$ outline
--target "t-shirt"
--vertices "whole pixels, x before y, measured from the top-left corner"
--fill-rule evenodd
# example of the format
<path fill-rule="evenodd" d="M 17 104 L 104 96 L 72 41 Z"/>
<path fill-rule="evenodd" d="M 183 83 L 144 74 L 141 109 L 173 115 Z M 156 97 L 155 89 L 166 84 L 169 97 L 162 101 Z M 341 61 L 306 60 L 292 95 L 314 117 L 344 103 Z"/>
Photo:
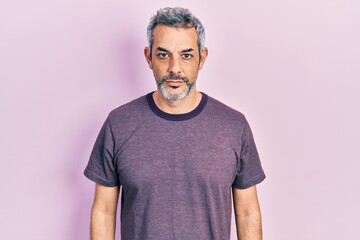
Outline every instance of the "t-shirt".
<path fill-rule="evenodd" d="M 231 201 L 232 187 L 244 189 L 259 183 L 266 178 L 261 164 L 250 127 L 243 114 L 202 93 L 201 103 L 192 111 L 184 114 L 171 114 L 164 112 L 157 107 L 151 93 L 112 110 L 105 122 L 96 141 L 84 174 L 93 181 L 104 186 L 121 186 L 122 191 L 121 204 L 121 235 L 123 240 L 134 239 L 161 240 L 184 239 L 230 239 L 230 234 L 232 205 Z"/>

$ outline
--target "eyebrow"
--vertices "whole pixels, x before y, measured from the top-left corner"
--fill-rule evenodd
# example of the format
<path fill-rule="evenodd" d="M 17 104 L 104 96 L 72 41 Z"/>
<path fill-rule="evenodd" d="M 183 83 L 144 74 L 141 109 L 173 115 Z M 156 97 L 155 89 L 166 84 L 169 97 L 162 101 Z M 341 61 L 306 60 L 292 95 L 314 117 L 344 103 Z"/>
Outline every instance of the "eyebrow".
<path fill-rule="evenodd" d="M 180 52 L 184 53 L 191 52 L 195 50 L 191 48 L 187 48 L 189 49 L 185 49 Z"/>
<path fill-rule="evenodd" d="M 156 50 L 158 51 L 167 52 L 171 52 L 165 48 L 159 47 L 158 46 Z"/>
<path fill-rule="evenodd" d="M 171 52 L 167 49 L 162 47 L 157 47 L 156 51 L 157 50 L 158 51 L 170 53 Z M 185 53 L 186 53 L 194 51 L 194 49 L 190 48 L 186 49 L 185 49 L 180 52 Z"/>

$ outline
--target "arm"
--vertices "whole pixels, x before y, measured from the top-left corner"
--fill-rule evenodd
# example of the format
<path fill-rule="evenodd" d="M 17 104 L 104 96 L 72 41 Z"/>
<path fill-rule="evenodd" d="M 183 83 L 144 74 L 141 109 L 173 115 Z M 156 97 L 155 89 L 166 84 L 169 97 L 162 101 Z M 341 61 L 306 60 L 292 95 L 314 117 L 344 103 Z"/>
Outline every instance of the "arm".
<path fill-rule="evenodd" d="M 91 240 L 114 240 L 115 238 L 116 214 L 117 206 L 119 191 L 119 187 L 107 187 L 97 184 L 96 183 L 95 197 L 91 213 Z"/>
<path fill-rule="evenodd" d="M 262 240 L 262 231 L 261 214 L 257 196 L 256 185 L 247 189 L 241 189 L 233 188 L 233 198 L 236 224 L 237 228 L 237 236 L 239 240 Z"/>

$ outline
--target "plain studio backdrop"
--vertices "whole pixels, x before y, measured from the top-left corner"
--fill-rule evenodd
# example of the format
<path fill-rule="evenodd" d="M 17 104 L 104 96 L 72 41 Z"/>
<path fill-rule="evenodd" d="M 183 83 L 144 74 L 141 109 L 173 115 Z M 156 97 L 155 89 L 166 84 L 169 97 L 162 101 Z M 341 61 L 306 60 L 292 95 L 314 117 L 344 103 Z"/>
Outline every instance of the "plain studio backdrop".
<path fill-rule="evenodd" d="M 337 239 L 360 240 L 359 226 L 360 204 L 359 150 L 360 128 L 360 4 L 358 0 L 189 1 L 52 0 L 1 0 L 0 9 L 0 157 L 1 198 L 0 203 L 0 239 L 23 240 L 76 240 L 89 238 L 89 216 L 93 198 L 94 184 L 82 175 L 93 145 L 102 124 L 110 110 L 155 89 L 153 76 L 144 59 L 143 49 L 146 45 L 146 28 L 150 18 L 160 7 L 180 6 L 189 8 L 205 24 L 209 57 L 198 79 L 198 89 L 244 113 L 250 122 L 267 177 L 258 187 L 263 217 L 264 240 L 333 240 Z M 231 239 L 236 239 L 234 225 Z"/>

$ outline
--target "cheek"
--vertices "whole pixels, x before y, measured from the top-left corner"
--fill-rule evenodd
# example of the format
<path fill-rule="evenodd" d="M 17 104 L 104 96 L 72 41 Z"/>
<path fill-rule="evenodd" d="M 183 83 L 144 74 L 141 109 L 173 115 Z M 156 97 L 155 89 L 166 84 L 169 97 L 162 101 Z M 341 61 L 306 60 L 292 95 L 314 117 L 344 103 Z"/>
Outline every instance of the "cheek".
<path fill-rule="evenodd" d="M 159 81 L 160 79 L 166 75 L 166 71 L 162 70 L 164 69 L 158 65 L 153 65 L 153 69 L 152 69 L 154 77 L 155 77 L 155 80 Z"/>
<path fill-rule="evenodd" d="M 187 68 L 184 68 L 184 73 L 188 76 L 186 77 L 192 78 L 197 76 L 198 70 L 198 65 L 196 64 L 192 64 L 185 67 Z"/>
<path fill-rule="evenodd" d="M 159 63 L 161 62 L 154 62 L 153 65 L 153 70 L 157 72 L 161 72 L 166 71 L 166 70 L 168 67 L 166 63 L 165 62 Z"/>

